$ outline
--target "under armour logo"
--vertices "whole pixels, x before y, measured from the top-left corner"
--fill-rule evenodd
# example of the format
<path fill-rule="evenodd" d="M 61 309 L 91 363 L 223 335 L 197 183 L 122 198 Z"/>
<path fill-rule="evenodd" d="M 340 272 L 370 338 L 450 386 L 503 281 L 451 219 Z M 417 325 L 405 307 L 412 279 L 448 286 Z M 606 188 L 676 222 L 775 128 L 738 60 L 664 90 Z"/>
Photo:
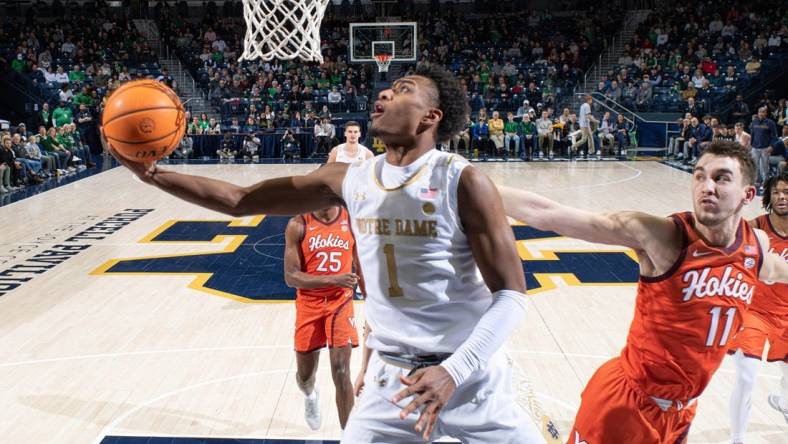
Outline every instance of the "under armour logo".
<path fill-rule="evenodd" d="M 558 439 L 560 438 L 560 434 L 552 421 L 549 421 L 546 427 L 548 432 L 553 439 Z"/>
<path fill-rule="evenodd" d="M 366 200 L 367 196 L 366 197 L 366 193 L 362 192 L 354 192 L 353 199 L 353 200 L 357 201 L 361 201 Z"/>
<path fill-rule="evenodd" d="M 579 431 L 578 433 L 576 430 L 575 435 L 575 444 L 587 444 L 587 442 L 583 440 L 582 442 L 580 439 Z"/>

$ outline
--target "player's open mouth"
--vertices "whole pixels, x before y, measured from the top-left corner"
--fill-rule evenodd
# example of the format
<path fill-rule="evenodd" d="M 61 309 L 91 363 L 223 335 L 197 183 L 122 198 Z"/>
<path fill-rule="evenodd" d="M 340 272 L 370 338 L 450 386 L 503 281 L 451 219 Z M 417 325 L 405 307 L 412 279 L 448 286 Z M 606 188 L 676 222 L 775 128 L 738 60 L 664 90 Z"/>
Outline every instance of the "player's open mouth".
<path fill-rule="evenodd" d="M 370 118 L 374 119 L 375 118 L 380 116 L 384 111 L 384 110 L 383 106 L 378 103 L 375 103 L 374 106 L 373 110 L 370 114 Z"/>

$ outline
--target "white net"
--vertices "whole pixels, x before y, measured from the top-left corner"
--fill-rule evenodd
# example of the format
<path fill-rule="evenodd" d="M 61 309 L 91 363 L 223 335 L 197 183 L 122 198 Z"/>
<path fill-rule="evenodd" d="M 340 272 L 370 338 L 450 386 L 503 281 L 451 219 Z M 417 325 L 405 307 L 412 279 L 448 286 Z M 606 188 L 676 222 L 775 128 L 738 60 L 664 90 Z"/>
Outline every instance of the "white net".
<path fill-rule="evenodd" d="M 391 62 L 391 56 L 387 55 L 376 55 L 375 58 L 376 63 L 378 67 L 378 71 L 381 72 L 387 72 Z"/>
<path fill-rule="evenodd" d="M 303 60 L 323 62 L 320 47 L 320 24 L 330 0 L 243 0 L 244 12 L 247 28 L 244 40 L 244 51 L 239 60 L 264 60 L 281 59 L 288 60 L 298 58 Z"/>

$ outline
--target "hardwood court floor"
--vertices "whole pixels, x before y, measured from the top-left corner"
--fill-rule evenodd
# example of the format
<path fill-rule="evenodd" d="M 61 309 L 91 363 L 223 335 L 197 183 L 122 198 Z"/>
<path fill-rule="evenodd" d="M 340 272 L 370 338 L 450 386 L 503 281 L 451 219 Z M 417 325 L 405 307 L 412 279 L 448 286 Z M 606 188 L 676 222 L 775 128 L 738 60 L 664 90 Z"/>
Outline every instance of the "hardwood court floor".
<path fill-rule="evenodd" d="M 325 354 L 319 372 L 324 423 L 320 432 L 311 432 L 304 423 L 302 397 L 294 383 L 292 294 L 281 282 L 281 256 L 285 218 L 247 218 L 237 221 L 177 200 L 135 180 L 127 171 L 117 168 L 0 208 L 4 225 L 0 243 L 0 291 L 0 441 L 11 443 L 98 443 L 108 435 L 311 439 L 337 439 L 340 432 L 333 402 L 333 391 Z M 507 344 L 519 373 L 530 381 L 541 405 L 567 434 L 585 382 L 602 362 L 621 351 L 632 315 L 637 264 L 620 248 L 587 244 L 521 227 L 514 227 L 533 297 L 528 315 Z M 690 208 L 689 175 L 654 162 L 513 163 L 477 164 L 498 183 L 528 188 L 572 205 L 595 210 L 634 209 L 665 215 Z M 700 401 L 689 442 L 722 443 L 728 442 L 728 401 L 734 377 L 732 364 L 727 359 Z M 779 389 L 779 370 L 764 363 L 755 389 L 748 443 L 785 443 L 788 427 L 782 417 L 767 405 L 766 395 Z M 315 165 L 178 165 L 170 168 L 246 184 L 273 176 L 310 171 Z M 745 210 L 750 217 L 760 210 L 754 203 Z M 356 303 L 357 314 L 363 319 L 363 302 Z M 360 354 L 355 352 L 352 367 L 356 372 Z"/>

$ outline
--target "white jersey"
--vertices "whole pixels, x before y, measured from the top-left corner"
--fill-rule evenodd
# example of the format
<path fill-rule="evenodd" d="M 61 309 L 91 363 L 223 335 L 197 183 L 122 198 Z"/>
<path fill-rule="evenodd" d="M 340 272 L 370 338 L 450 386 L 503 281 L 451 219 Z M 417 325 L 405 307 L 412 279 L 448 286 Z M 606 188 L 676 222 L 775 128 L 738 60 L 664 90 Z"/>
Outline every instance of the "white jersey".
<path fill-rule="evenodd" d="M 365 160 L 370 153 L 371 155 L 371 151 L 362 144 L 357 144 L 357 153 L 351 157 L 347 152 L 345 148 L 347 144 L 343 143 L 336 147 L 336 162 L 351 163 L 358 161 Z"/>
<path fill-rule="evenodd" d="M 367 293 L 365 314 L 372 331 L 366 345 L 375 350 L 408 354 L 453 353 L 466 339 L 492 301 L 491 293 L 486 286 L 474 259 L 458 215 L 457 192 L 461 172 L 470 164 L 461 157 L 433 149 L 405 168 L 385 164 L 385 154 L 349 166 L 342 188 L 342 194 L 350 215 Z"/>

